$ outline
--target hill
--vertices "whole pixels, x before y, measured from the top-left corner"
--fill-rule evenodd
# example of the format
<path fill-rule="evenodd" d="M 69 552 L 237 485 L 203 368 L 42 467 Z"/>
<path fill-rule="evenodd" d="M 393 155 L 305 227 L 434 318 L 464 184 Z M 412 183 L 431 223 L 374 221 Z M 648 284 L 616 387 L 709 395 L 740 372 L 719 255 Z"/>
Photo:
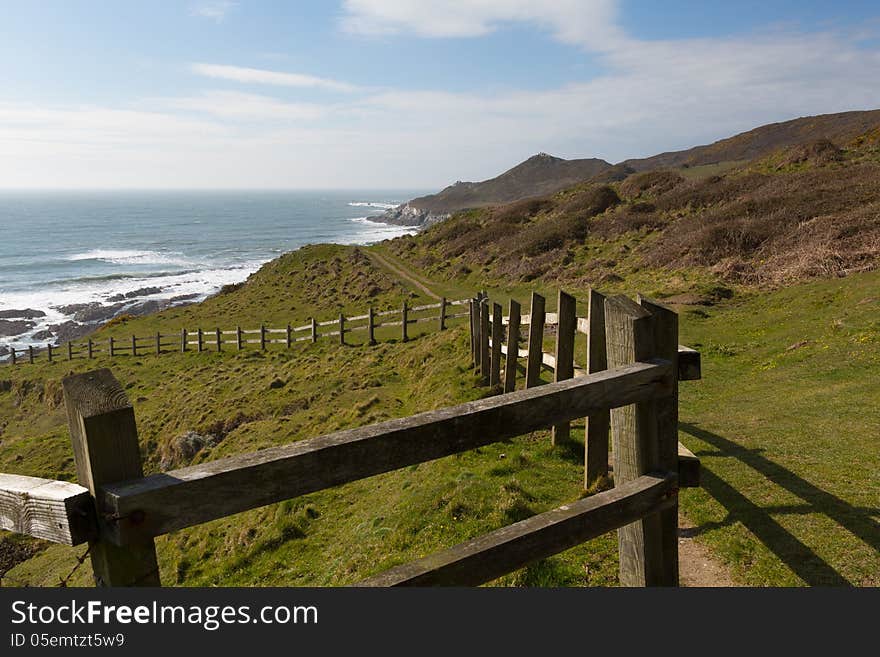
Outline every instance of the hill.
<path fill-rule="evenodd" d="M 722 174 L 687 179 L 678 171 L 661 170 L 631 174 L 620 182 L 583 183 L 546 197 L 458 213 L 418 236 L 395 240 L 390 247 L 398 257 L 440 279 L 471 280 L 477 285 L 500 283 L 519 285 L 541 281 L 630 289 L 636 287 L 659 296 L 672 296 L 720 287 L 778 287 L 821 276 L 838 275 L 875 267 L 880 256 L 880 130 L 856 137 L 846 149 L 823 140 L 788 148 Z"/>
<path fill-rule="evenodd" d="M 600 158 L 567 160 L 544 153 L 539 153 L 494 178 L 480 182 L 457 182 L 438 193 L 416 198 L 373 219 L 380 222 L 404 225 L 428 225 L 444 218 L 453 212 L 464 209 L 507 203 L 529 197 L 549 194 L 591 178 L 612 166 Z"/>
<path fill-rule="evenodd" d="M 764 157 L 777 150 L 823 139 L 829 140 L 839 145 L 847 144 L 858 136 L 880 126 L 880 110 L 856 111 L 797 118 L 793 120 L 765 125 L 707 145 L 698 146 L 687 150 L 662 153 L 648 158 L 630 159 L 622 163 L 636 171 L 646 171 L 658 169 L 700 166 L 724 162 L 741 161 Z"/>

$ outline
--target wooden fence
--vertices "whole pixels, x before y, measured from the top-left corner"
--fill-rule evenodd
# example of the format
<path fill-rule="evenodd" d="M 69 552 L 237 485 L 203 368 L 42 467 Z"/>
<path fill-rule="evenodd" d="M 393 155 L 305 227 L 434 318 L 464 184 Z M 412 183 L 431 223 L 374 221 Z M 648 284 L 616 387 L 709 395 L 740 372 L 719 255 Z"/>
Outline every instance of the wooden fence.
<path fill-rule="evenodd" d="M 550 372 L 555 382 L 605 371 L 609 366 L 605 307 L 608 297 L 593 289 L 588 292 L 587 316 L 577 316 L 577 299 L 559 290 L 556 313 L 545 313 L 546 301 L 542 295 L 532 292 L 530 314 L 522 315 L 520 304 L 512 298 L 509 302 L 508 315 L 504 315 L 500 304 L 492 302 L 483 291 L 470 301 L 471 354 L 474 366 L 483 385 L 494 387 L 499 394 L 513 392 L 517 386 L 518 375 L 522 374 L 522 386 L 528 389 L 539 385 L 542 370 Z M 585 439 L 585 488 L 590 489 L 601 485 L 607 480 L 609 469 L 608 437 L 610 424 L 610 413 L 604 411 L 586 418 Z M 678 344 L 676 358 L 678 381 L 697 380 L 701 378 L 700 352 Z M 679 473 L 683 486 L 699 485 L 699 461 L 687 448 L 679 443 L 678 450 L 682 467 Z M 569 439 L 570 426 L 567 422 L 552 426 L 553 444 Z M 576 334 L 586 335 L 586 345 L 581 363 L 576 362 Z M 549 328 L 555 335 L 555 353 L 544 352 L 545 334 Z M 661 306 L 640 297 L 643 305 Z M 621 295 L 610 299 L 620 301 L 627 298 Z M 528 346 L 524 349 L 519 346 L 524 340 Z M 524 339 L 522 327 L 528 327 Z"/>
<path fill-rule="evenodd" d="M 88 338 L 85 342 L 68 342 L 62 346 L 47 344 L 42 347 L 32 345 L 25 349 L 10 348 L 9 365 L 16 365 L 26 363 L 32 364 L 40 360 L 51 362 L 58 360 L 91 359 L 102 353 L 111 357 L 122 355 L 144 356 L 150 354 L 160 355 L 167 352 L 242 350 L 251 345 L 258 345 L 262 351 L 273 345 L 283 345 L 287 348 L 298 342 L 316 342 L 321 338 L 335 338 L 344 345 L 347 334 L 364 331 L 369 344 L 376 344 L 376 329 L 399 326 L 400 338 L 407 342 L 411 325 L 430 322 L 443 331 L 449 321 L 469 316 L 469 312 L 450 312 L 454 306 L 468 305 L 469 300 L 448 300 L 444 298 L 438 303 L 410 307 L 405 300 L 399 310 L 374 311 L 371 306 L 366 314 L 348 317 L 342 314 L 332 320 L 318 321 L 313 318 L 306 325 L 271 328 L 261 324 L 260 328 L 244 330 L 238 325 L 235 329 L 207 328 L 182 329 L 179 333 L 172 334 L 159 332 L 150 336 L 133 336 L 123 339 L 112 337 L 101 339 Z"/>
<path fill-rule="evenodd" d="M 97 586 L 160 585 L 153 537 L 236 513 L 552 427 L 560 427 L 580 417 L 598 418 L 609 412 L 613 446 L 615 487 L 516 523 L 362 581 L 362 586 L 478 585 L 611 530 L 618 529 L 621 584 L 633 586 L 678 584 L 677 524 L 679 460 L 676 452 L 679 366 L 676 314 L 644 298 L 638 304 L 625 297 L 612 297 L 603 303 L 607 363 L 601 371 L 369 426 L 345 430 L 280 446 L 143 477 L 134 413 L 123 388 L 107 368 L 63 379 L 63 389 L 79 484 L 0 474 L 0 527 L 72 546 L 87 542 Z M 496 315 L 494 351 L 498 363 L 499 321 Z M 476 339 L 482 356 L 486 341 Z"/>

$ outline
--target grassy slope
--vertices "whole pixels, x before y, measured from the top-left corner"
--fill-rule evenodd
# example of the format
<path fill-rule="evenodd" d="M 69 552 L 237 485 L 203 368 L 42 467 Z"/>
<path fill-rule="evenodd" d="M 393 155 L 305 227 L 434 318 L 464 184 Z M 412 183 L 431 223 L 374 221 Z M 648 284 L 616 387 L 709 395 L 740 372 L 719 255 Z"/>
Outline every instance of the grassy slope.
<path fill-rule="evenodd" d="M 751 584 L 878 584 L 878 492 L 880 388 L 876 384 L 880 353 L 877 318 L 880 275 L 875 272 L 813 282 L 763 295 L 740 287 L 735 298 L 712 307 L 682 308 L 683 341 L 704 351 L 704 381 L 682 385 L 681 439 L 704 460 L 704 488 L 682 491 L 682 508 L 697 525 L 697 536 L 730 565 L 736 578 Z M 196 462 L 463 401 L 483 395 L 467 368 L 467 334 L 461 324 L 444 334 L 428 334 L 405 344 L 390 342 L 374 348 L 323 343 L 268 353 L 173 354 L 23 367 L 0 374 L 0 471 L 70 479 L 74 473 L 57 384 L 65 373 L 111 365 L 135 404 L 148 471 L 188 462 L 175 441 L 185 431 L 214 432 L 223 438 L 217 447 L 196 454 Z M 163 583 L 172 584 L 342 584 L 580 496 L 582 446 L 553 451 L 541 433 L 184 530 L 158 540 Z M 99 333 L 123 336 L 186 326 L 301 322 L 311 315 L 358 314 L 370 298 L 380 307 L 398 307 L 403 296 L 422 301 L 347 247 L 313 247 L 276 261 L 238 290 L 201 304 L 130 322 Z M 503 579 L 505 584 L 614 584 L 616 567 L 615 538 L 607 536 Z M 627 291 L 707 293 L 714 281 L 697 268 L 687 271 L 641 270 L 607 286 Z M 475 271 L 467 275 L 444 275 L 435 290 L 452 298 L 488 286 L 497 299 L 513 293 L 523 302 L 534 286 L 553 296 L 553 278 L 512 284 Z M 50 585 L 71 568 L 80 550 L 52 546 L 12 570 L 13 581 Z M 375 247 L 427 280 L 435 279 L 434 268 L 419 269 L 394 246 Z M 565 285 L 583 298 L 583 281 L 573 278 Z M 75 575 L 74 582 L 89 583 L 86 566 Z M 642 233 L 621 235 L 620 240 L 645 240 Z M 276 378 L 285 383 L 281 389 L 268 388 Z M 621 248 L 612 239 L 604 248 Z"/>

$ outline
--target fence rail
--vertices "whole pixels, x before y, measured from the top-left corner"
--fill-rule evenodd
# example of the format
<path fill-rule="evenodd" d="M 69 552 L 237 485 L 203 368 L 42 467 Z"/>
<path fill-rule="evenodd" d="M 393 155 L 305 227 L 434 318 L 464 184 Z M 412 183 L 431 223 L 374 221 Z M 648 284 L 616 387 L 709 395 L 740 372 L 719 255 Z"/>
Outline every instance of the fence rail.
<path fill-rule="evenodd" d="M 439 303 L 410 307 L 404 302 L 401 309 L 375 312 L 371 308 L 368 313 L 351 317 L 341 315 L 336 319 L 320 321 L 313 320 L 306 325 L 275 328 L 263 326 L 253 329 L 192 328 L 173 333 L 157 333 L 149 336 L 111 337 L 99 340 L 90 337 L 84 341 L 70 341 L 59 346 L 48 344 L 41 346 L 32 345 L 24 349 L 11 347 L 7 360 L 10 365 L 32 364 L 42 360 L 53 362 L 57 360 L 91 359 L 105 354 L 111 357 L 122 355 L 141 355 L 193 351 L 222 351 L 225 345 L 240 351 L 248 345 L 259 345 L 262 350 L 271 345 L 285 345 L 288 349 L 296 342 L 314 342 L 321 338 L 337 337 L 344 343 L 346 335 L 358 332 L 367 332 L 368 342 L 375 343 L 375 329 L 391 327 L 402 327 L 401 338 L 405 341 L 409 339 L 408 326 L 436 321 L 439 330 L 444 330 L 448 322 L 470 316 L 468 312 L 450 312 L 450 307 L 468 305 L 470 300 L 447 300 L 443 298 Z M 439 309 L 438 314 L 416 317 L 410 315 Z M 397 321 L 375 321 L 380 317 L 396 316 L 402 318 Z M 320 330 L 327 327 L 335 327 L 332 331 Z M 236 336 L 231 341 L 222 336 Z M 283 338 L 269 337 L 283 334 Z M 254 339 L 245 336 L 260 336 Z"/>
<path fill-rule="evenodd" d="M 123 388 L 108 369 L 69 376 L 62 383 L 80 486 L 26 477 L 0 476 L 0 527 L 70 545 L 88 541 L 97 586 L 132 586 L 160 584 L 153 537 L 250 509 L 490 444 L 551 427 L 557 440 L 565 439 L 561 428 L 577 418 L 591 418 L 587 440 L 599 437 L 598 425 L 591 420 L 611 414 L 604 435 L 606 459 L 609 425 L 613 444 L 614 488 L 494 531 L 470 541 L 361 581 L 362 586 L 478 584 L 617 528 L 622 585 L 678 585 L 677 515 L 681 460 L 676 449 L 679 376 L 676 314 L 644 298 L 638 304 L 623 296 L 603 300 L 605 364 L 600 371 L 564 378 L 559 367 L 553 382 L 413 416 L 337 432 L 246 454 L 143 477 L 133 411 Z M 481 373 L 501 366 L 501 349 L 486 350 L 488 302 L 470 303 L 473 357 L 481 359 Z M 495 346 L 500 346 L 501 312 L 493 307 Z M 585 470 L 588 481 L 593 446 L 587 445 Z M 564 346 L 556 351 L 557 364 L 569 359 Z M 577 325 L 563 316 L 560 327 Z M 575 308 L 573 298 L 559 308 Z"/>

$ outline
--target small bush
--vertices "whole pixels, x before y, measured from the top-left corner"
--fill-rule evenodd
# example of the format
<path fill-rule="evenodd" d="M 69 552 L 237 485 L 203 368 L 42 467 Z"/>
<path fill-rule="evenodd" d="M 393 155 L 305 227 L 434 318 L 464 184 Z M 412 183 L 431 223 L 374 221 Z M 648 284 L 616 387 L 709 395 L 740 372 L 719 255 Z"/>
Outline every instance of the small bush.
<path fill-rule="evenodd" d="M 625 179 L 620 185 L 620 193 L 625 198 L 631 199 L 643 195 L 657 196 L 668 192 L 684 182 L 684 177 L 673 171 L 658 170 L 634 174 Z"/>
<path fill-rule="evenodd" d="M 614 189 L 607 185 L 595 185 L 578 192 L 565 202 L 561 209 L 561 213 L 578 215 L 585 218 L 597 215 L 618 204 L 621 200 Z"/>

